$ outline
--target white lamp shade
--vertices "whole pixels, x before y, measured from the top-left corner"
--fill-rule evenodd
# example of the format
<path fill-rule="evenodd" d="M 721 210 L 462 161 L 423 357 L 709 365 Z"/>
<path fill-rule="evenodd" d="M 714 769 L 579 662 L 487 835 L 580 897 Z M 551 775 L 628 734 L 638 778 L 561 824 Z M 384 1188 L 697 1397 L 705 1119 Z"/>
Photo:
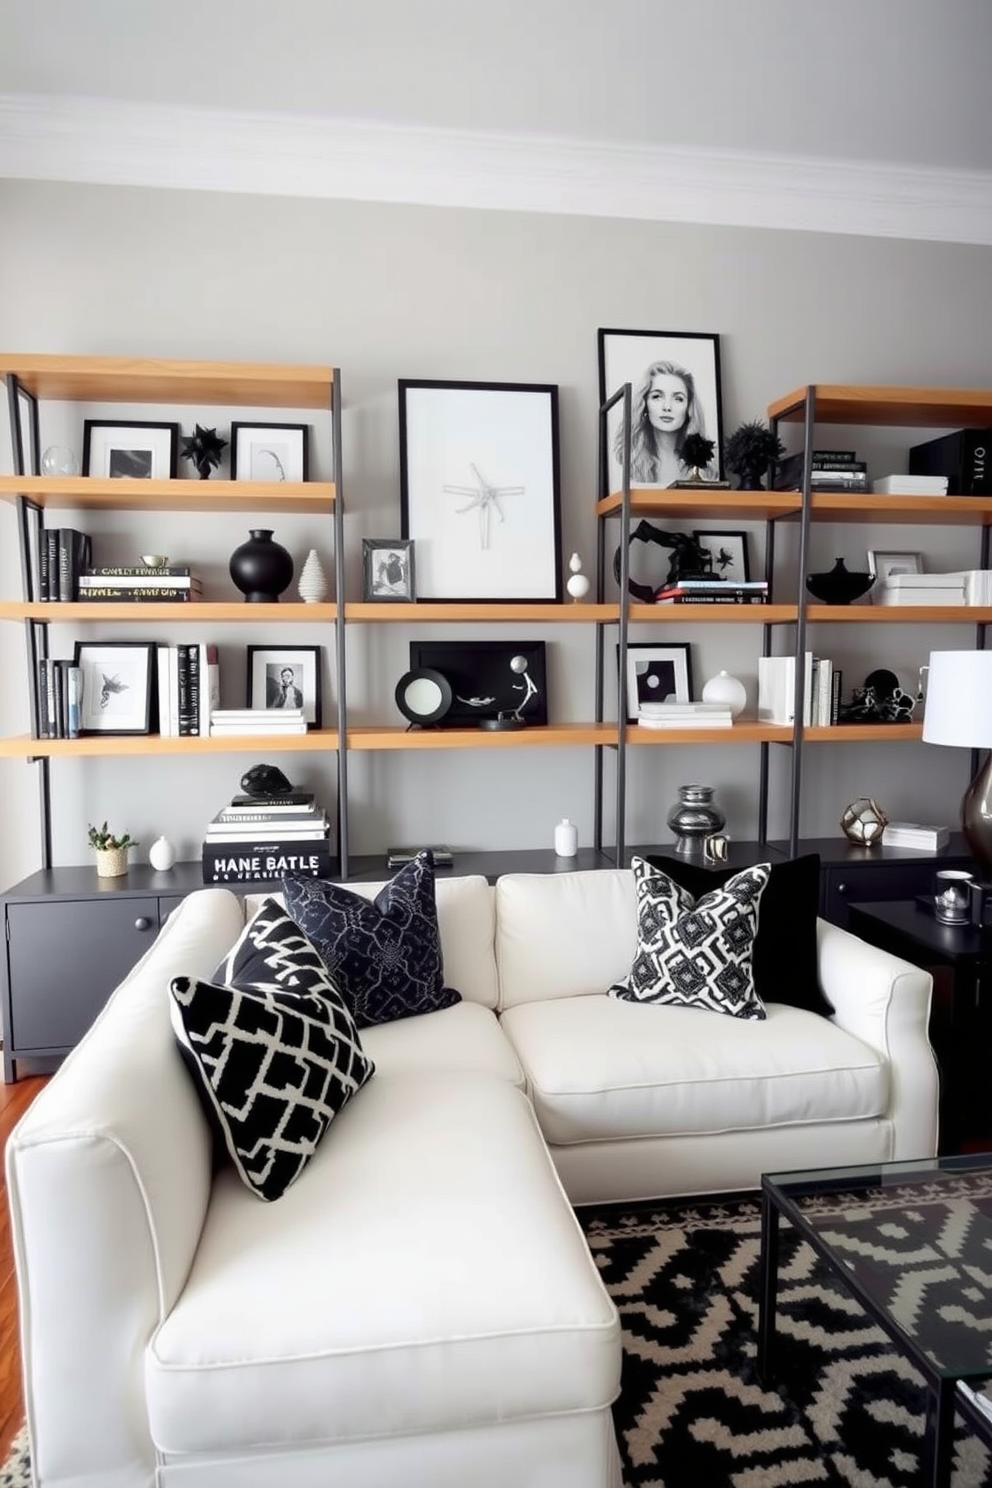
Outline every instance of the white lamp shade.
<path fill-rule="evenodd" d="M 992 748 L 992 650 L 979 651 L 936 651 L 930 653 L 922 740 L 934 744 L 978 748 Z"/>

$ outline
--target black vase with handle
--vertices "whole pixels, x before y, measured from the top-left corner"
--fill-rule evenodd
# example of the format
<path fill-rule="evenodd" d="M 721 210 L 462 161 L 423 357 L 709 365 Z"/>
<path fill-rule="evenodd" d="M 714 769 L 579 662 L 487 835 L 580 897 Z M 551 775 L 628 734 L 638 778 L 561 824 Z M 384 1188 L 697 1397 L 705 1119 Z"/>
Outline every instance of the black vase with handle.
<path fill-rule="evenodd" d="M 252 529 L 248 540 L 235 549 L 229 560 L 229 571 L 234 584 L 244 595 L 247 602 L 276 602 L 292 581 L 294 570 L 294 564 L 291 554 L 273 539 L 272 530 Z"/>

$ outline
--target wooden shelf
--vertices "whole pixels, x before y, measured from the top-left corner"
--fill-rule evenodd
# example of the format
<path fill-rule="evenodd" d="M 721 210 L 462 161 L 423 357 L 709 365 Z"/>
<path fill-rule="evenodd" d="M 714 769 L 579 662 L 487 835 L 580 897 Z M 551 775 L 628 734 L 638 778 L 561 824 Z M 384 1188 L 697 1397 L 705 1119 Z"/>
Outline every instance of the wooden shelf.
<path fill-rule="evenodd" d="M 0 499 L 14 501 L 22 495 L 44 509 L 106 509 L 136 511 L 174 511 L 219 512 L 270 511 L 277 506 L 282 512 L 327 513 L 333 509 L 335 500 L 334 482 L 265 482 L 218 480 L 151 479 L 145 480 L 66 477 L 0 476 Z"/>
<path fill-rule="evenodd" d="M 0 620 L 29 620 L 78 625 L 98 622 L 145 623 L 248 623 L 258 621 L 285 623 L 331 623 L 337 618 L 337 606 L 332 603 L 311 604 L 297 603 L 247 603 L 243 601 L 139 602 L 106 601 L 102 602 L 0 602 Z"/>
<path fill-rule="evenodd" d="M 811 516 L 813 520 L 860 523 L 913 525 L 984 526 L 992 524 L 992 497 L 947 495 L 923 496 L 887 496 L 864 493 L 832 492 L 815 494 L 811 497 Z"/>
<path fill-rule="evenodd" d="M 808 743 L 834 743 L 916 741 L 922 740 L 922 723 L 886 724 L 873 724 L 865 723 L 807 727 L 803 732 L 803 740 Z"/>
<path fill-rule="evenodd" d="M 799 616 L 797 605 L 755 604 L 669 604 L 651 605 L 634 603 L 629 606 L 628 617 L 631 624 L 661 624 L 674 623 L 682 627 L 686 625 L 722 623 L 745 624 L 767 624 L 795 622 Z"/>
<path fill-rule="evenodd" d="M 403 726 L 349 728 L 347 734 L 348 750 L 512 749 L 543 747 L 565 747 L 581 745 L 616 745 L 617 731 L 615 724 L 558 724 L 543 726 L 529 726 L 523 729 L 502 732 L 471 728 L 407 729 Z"/>
<path fill-rule="evenodd" d="M 805 414 L 805 401 L 810 390 L 815 394 L 815 418 L 817 423 L 873 424 L 906 427 L 984 427 L 992 425 L 992 390 L 814 384 L 797 389 L 767 406 L 768 417 L 788 421 L 801 421 Z"/>
<path fill-rule="evenodd" d="M 391 602 L 348 602 L 345 607 L 345 622 L 390 623 L 413 624 L 443 622 L 466 623 L 476 622 L 574 623 L 584 623 L 617 621 L 620 607 L 615 603 L 585 603 L 549 604 L 502 603 Z"/>
<path fill-rule="evenodd" d="M 745 721 L 733 722 L 730 727 L 675 728 L 652 729 L 635 725 L 627 726 L 626 737 L 628 745 L 652 747 L 667 744 L 721 744 L 734 746 L 749 743 L 790 742 L 793 735 L 792 726 Z"/>
<path fill-rule="evenodd" d="M 812 604 L 807 607 L 806 615 L 809 622 L 876 624 L 934 623 L 979 624 L 992 623 L 992 608 L 972 606 L 927 606 L 867 605 L 831 606 L 820 604 Z"/>
<path fill-rule="evenodd" d="M 91 402 L 233 405 L 260 407 L 330 409 L 334 372 L 330 366 L 289 365 L 23 354 L 0 354 L 0 376 L 14 375 L 36 398 Z"/>
<path fill-rule="evenodd" d="M 100 733 L 75 739 L 35 739 L 25 736 L 0 739 L 0 758 L 67 757 L 102 755 L 146 756 L 168 754 L 215 754 L 241 752 L 267 755 L 288 752 L 337 751 L 339 737 L 336 730 L 311 730 L 305 735 L 242 735 L 219 737 L 167 737 L 158 735 L 114 736 Z"/>
<path fill-rule="evenodd" d="M 728 519 L 769 520 L 799 514 L 802 500 L 797 492 L 784 492 L 723 490 L 709 491 L 703 486 L 699 492 L 661 488 L 631 488 L 631 514 L 641 517 L 653 515 L 696 522 Z M 615 492 L 597 501 L 597 516 L 603 517 L 619 512 L 622 504 L 622 493 Z"/>

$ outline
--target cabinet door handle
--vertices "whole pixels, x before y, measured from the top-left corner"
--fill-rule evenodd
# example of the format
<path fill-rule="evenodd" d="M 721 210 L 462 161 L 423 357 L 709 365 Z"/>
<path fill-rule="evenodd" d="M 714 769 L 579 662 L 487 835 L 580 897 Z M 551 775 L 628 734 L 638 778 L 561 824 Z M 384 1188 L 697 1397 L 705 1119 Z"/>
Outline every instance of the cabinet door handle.
<path fill-rule="evenodd" d="M 838 884 L 837 888 L 837 892 L 841 895 L 846 895 L 848 891 L 848 886 L 845 881 Z"/>
<path fill-rule="evenodd" d="M 135 929 L 139 931 L 147 931 L 151 926 L 151 919 L 145 916 L 139 916 L 135 921 Z"/>

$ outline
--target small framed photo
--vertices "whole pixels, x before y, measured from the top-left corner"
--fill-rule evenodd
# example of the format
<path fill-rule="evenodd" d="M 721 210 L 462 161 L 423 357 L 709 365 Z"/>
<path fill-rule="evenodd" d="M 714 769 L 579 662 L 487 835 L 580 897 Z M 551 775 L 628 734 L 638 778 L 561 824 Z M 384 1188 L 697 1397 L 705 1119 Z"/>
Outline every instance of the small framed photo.
<path fill-rule="evenodd" d="M 81 673 L 80 735 L 148 735 L 151 729 L 153 676 L 156 648 L 152 642 L 76 642 L 73 658 Z"/>
<path fill-rule="evenodd" d="M 417 542 L 417 582 L 420 599 L 445 602 L 561 602 L 563 591 L 557 385 L 400 380 L 398 384 L 402 536 Z"/>
<path fill-rule="evenodd" d="M 240 481 L 303 482 L 309 478 L 309 426 L 277 423 L 252 424 L 233 422 L 231 426 L 231 479 Z"/>
<path fill-rule="evenodd" d="M 875 575 L 877 580 L 884 584 L 892 575 L 919 574 L 924 572 L 922 552 L 900 552 L 867 550 L 868 570 Z"/>
<path fill-rule="evenodd" d="M 750 580 L 748 549 L 748 535 L 746 531 L 729 531 L 693 530 L 692 536 L 702 548 L 712 556 L 712 574 L 730 582 L 746 582 Z"/>
<path fill-rule="evenodd" d="M 362 542 L 363 582 L 363 600 L 413 602 L 416 598 L 413 540 L 379 539 L 364 538 Z"/>
<path fill-rule="evenodd" d="M 178 423 L 149 423 L 145 421 L 109 421 L 86 419 L 84 423 L 82 468 L 85 475 L 102 478 L 151 479 L 175 479 L 178 474 L 178 452 L 180 427 Z"/>
<path fill-rule="evenodd" d="M 247 646 L 247 707 L 254 709 L 281 709 L 302 707 L 308 728 L 320 728 L 322 724 L 322 695 L 321 658 L 323 647 L 317 646 L 269 647 Z"/>
<path fill-rule="evenodd" d="M 704 481 L 723 480 L 723 455 L 719 336 L 708 333 L 599 329 L 598 334 L 600 404 L 629 382 L 632 388 L 630 486 L 666 488 L 691 476 L 692 467 L 681 458 L 685 437 L 697 433 L 715 444 L 710 464 L 699 471 Z M 609 412 L 604 446 L 603 495 L 621 490 L 624 435 L 622 404 L 616 404 Z"/>
<path fill-rule="evenodd" d="M 651 643 L 629 643 L 627 651 L 627 723 L 637 722 L 639 706 L 644 702 L 690 702 L 692 698 L 691 647 L 686 642 L 662 645 Z"/>

